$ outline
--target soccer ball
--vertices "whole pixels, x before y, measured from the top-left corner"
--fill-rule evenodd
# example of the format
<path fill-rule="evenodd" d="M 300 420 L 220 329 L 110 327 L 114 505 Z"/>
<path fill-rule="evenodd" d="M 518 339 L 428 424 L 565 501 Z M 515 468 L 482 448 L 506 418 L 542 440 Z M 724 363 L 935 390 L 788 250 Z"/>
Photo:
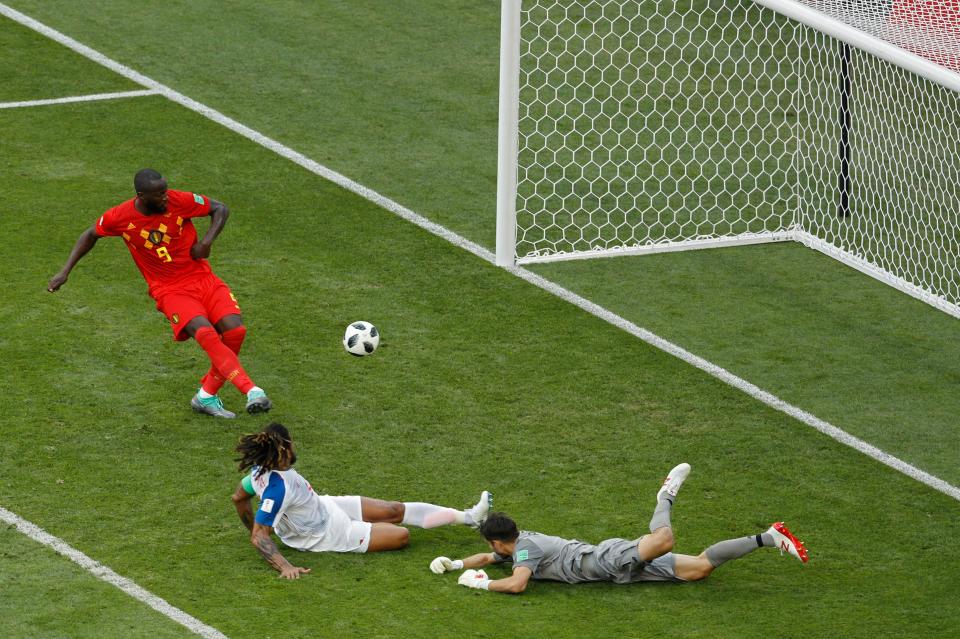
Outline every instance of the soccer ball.
<path fill-rule="evenodd" d="M 375 351 L 379 343 L 379 333 L 377 328 L 369 322 L 361 321 L 356 321 L 347 326 L 344 337 L 343 342 L 344 347 L 349 354 L 359 357 L 371 354 Z"/>

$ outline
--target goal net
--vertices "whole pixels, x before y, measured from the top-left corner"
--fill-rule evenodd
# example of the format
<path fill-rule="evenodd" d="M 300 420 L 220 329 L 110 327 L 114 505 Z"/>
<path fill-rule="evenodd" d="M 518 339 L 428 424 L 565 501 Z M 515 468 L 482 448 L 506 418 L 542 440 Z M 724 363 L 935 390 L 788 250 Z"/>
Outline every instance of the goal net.
<path fill-rule="evenodd" d="M 500 172 L 498 190 L 498 263 L 506 264 L 792 240 L 813 247 L 954 315 L 960 311 L 960 0 L 523 0 L 504 0 L 501 82 Z"/>

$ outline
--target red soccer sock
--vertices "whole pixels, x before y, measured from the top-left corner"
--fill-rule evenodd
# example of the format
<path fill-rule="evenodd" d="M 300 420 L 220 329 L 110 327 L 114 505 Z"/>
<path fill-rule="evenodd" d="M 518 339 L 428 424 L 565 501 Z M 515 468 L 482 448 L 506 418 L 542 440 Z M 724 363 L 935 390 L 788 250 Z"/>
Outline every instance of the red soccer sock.
<path fill-rule="evenodd" d="M 221 378 L 234 384 L 240 392 L 245 394 L 255 386 L 243 368 L 236 354 L 222 341 L 220 336 L 212 327 L 204 326 L 196 331 L 194 338 L 206 352 L 214 369 Z"/>
<path fill-rule="evenodd" d="M 234 353 L 238 355 L 246 335 L 247 329 L 244 325 L 237 326 L 222 333 L 220 337 L 223 343 Z M 218 372 L 216 367 L 212 366 L 201 380 L 201 388 L 211 395 L 216 395 L 226 381 Z"/>

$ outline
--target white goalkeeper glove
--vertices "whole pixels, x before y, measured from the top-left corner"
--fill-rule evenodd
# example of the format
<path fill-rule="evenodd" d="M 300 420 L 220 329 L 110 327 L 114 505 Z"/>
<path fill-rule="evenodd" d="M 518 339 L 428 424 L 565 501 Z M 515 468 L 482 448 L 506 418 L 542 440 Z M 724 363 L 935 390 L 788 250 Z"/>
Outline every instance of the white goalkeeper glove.
<path fill-rule="evenodd" d="M 441 556 L 434 559 L 430 564 L 430 570 L 436 574 L 441 574 L 448 571 L 459 570 L 463 568 L 463 562 L 460 560 L 452 560 L 446 557 Z"/>
<path fill-rule="evenodd" d="M 458 579 L 458 584 L 469 587 L 487 590 L 488 589 L 490 580 L 487 574 L 482 570 L 476 570 L 470 569 L 463 572 Z"/>

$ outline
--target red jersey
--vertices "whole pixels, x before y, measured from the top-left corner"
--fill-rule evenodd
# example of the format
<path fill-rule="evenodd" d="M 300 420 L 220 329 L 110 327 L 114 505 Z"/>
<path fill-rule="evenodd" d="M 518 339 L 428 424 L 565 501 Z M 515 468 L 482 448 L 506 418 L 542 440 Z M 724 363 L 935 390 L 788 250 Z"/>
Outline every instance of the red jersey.
<path fill-rule="evenodd" d="M 168 190 L 167 212 L 160 214 L 146 215 L 136 210 L 134 198 L 107 210 L 96 223 L 95 232 L 100 236 L 122 236 L 138 268 L 147 282 L 150 295 L 155 297 L 196 276 L 213 273 L 207 260 L 194 260 L 190 254 L 190 249 L 197 241 L 198 234 L 190 218 L 209 215 L 210 209 L 209 199 L 202 195 L 182 191 Z"/>

